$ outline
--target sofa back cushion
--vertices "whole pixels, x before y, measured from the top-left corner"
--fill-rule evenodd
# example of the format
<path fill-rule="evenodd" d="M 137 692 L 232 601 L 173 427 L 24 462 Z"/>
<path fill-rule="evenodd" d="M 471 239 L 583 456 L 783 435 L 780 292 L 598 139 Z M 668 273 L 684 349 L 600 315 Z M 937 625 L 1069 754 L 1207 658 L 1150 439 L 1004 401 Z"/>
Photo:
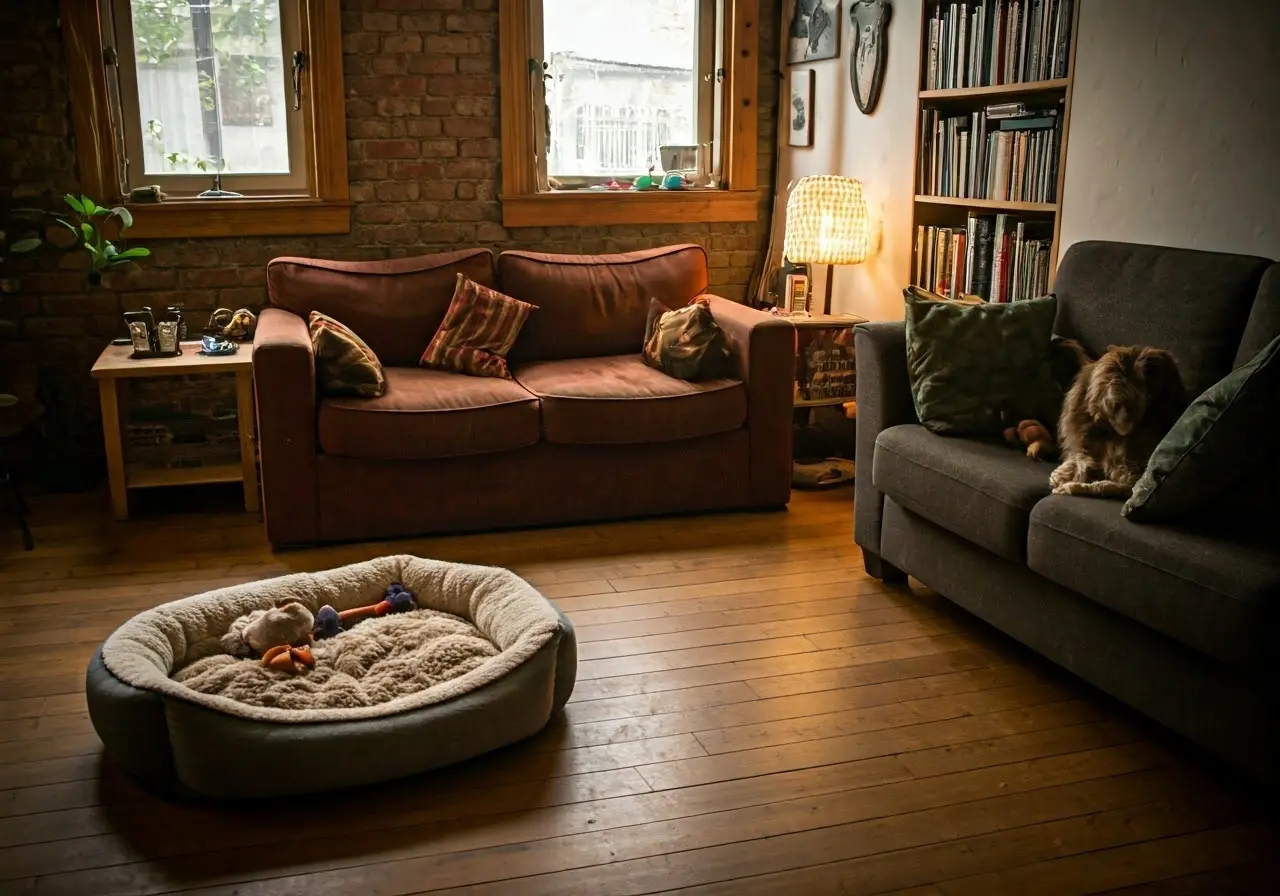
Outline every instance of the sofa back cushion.
<path fill-rule="evenodd" d="M 1233 366 L 1239 368 L 1251 360 L 1274 339 L 1280 335 L 1280 264 L 1273 264 L 1265 272 L 1257 292 Z"/>
<path fill-rule="evenodd" d="M 506 294 L 536 306 L 511 353 L 513 361 L 544 360 L 640 353 L 650 299 L 657 298 L 672 309 L 682 306 L 707 290 L 708 266 L 705 250 L 696 245 L 682 245 L 613 255 L 568 255 L 513 251 L 502 252 L 497 263 L 499 289 Z"/>
<path fill-rule="evenodd" d="M 1231 371 L 1262 275 L 1271 262 L 1256 257 L 1114 242 L 1088 241 L 1072 245 L 1063 258 L 1053 287 L 1059 301 L 1055 333 L 1078 339 L 1094 355 L 1104 352 L 1109 344 L 1154 346 L 1172 351 L 1190 395 L 1196 395 Z"/>
<path fill-rule="evenodd" d="M 493 254 L 488 249 L 472 249 L 419 257 L 365 262 L 332 261 L 281 256 L 268 264 L 268 287 L 270 303 L 306 318 L 314 310 L 337 319 L 362 337 L 386 366 L 415 366 L 439 326 L 452 299 L 459 273 L 487 287 L 494 284 Z"/>

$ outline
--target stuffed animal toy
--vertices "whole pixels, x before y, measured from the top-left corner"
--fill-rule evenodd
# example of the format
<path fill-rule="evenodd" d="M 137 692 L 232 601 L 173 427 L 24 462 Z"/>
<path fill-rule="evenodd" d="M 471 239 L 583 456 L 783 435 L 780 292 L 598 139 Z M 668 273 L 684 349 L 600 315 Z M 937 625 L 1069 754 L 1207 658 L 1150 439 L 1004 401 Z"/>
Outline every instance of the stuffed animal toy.
<path fill-rule="evenodd" d="M 298 674 L 314 668 L 315 660 L 310 648 L 306 646 L 294 647 L 287 645 L 279 645 L 269 649 L 262 657 L 261 664 L 265 667 L 292 674 Z"/>
<path fill-rule="evenodd" d="M 1056 456 L 1057 448 L 1052 436 L 1046 427 L 1037 420 L 1023 420 L 1015 427 L 1006 428 L 1003 433 L 1006 442 L 1015 446 L 1020 444 L 1026 447 L 1027 456 L 1034 459 L 1046 460 Z"/>
<path fill-rule="evenodd" d="M 318 640 L 334 637 L 344 629 L 365 619 L 406 612 L 417 609 L 416 601 L 413 593 L 398 583 L 394 583 L 387 588 L 385 599 L 375 604 L 351 608 L 340 612 L 328 605 L 322 606 L 315 616 L 315 622 L 311 633 Z"/>
<path fill-rule="evenodd" d="M 226 653 L 236 656 L 261 656 L 274 647 L 281 645 L 299 647 L 306 646 L 311 642 L 314 618 L 310 610 L 298 601 L 290 600 L 270 609 L 251 612 L 233 622 L 229 631 L 221 638 L 221 645 Z"/>

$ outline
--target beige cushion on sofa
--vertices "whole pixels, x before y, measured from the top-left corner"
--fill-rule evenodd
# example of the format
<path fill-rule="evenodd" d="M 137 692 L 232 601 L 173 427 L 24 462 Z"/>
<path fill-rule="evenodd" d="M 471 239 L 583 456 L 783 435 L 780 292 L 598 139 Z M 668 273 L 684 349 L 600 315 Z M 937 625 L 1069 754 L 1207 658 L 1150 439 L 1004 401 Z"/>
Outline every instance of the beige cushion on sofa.
<path fill-rule="evenodd" d="M 409 368 L 386 368 L 387 390 L 380 398 L 321 397 L 318 410 L 318 436 L 321 449 L 328 454 L 375 460 L 413 460 L 461 456 L 509 450 L 535 444 L 539 437 L 538 400 L 514 381 L 488 377 L 474 377 L 454 372 Z"/>
<path fill-rule="evenodd" d="M 739 429 L 744 425 L 747 413 L 747 395 L 744 383 L 733 379 L 714 379 L 694 383 L 676 379 L 645 365 L 640 354 L 526 363 L 513 372 L 518 383 L 542 400 L 543 437 L 549 442 L 565 444 L 608 444 L 676 441 Z"/>

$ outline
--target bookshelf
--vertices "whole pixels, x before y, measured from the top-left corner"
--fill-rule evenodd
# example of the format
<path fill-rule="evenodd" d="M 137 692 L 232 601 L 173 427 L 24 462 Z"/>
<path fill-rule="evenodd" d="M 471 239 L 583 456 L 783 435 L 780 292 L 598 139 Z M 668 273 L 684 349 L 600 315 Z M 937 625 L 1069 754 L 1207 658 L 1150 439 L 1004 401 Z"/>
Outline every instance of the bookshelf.
<path fill-rule="evenodd" d="M 921 66 L 918 74 L 910 282 L 950 294 L 967 290 L 994 301 L 1027 298 L 1051 289 L 1056 267 L 1080 0 L 924 0 L 920 21 Z"/>

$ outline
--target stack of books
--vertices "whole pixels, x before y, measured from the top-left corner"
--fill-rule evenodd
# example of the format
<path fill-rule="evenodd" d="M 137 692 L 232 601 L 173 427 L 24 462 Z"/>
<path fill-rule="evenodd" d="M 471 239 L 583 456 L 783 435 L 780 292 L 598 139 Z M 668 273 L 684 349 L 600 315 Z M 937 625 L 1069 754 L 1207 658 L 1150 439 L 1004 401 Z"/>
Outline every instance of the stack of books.
<path fill-rule="evenodd" d="M 970 0 L 966 2 L 948 2 L 944 0 L 935 5 L 928 23 L 926 89 L 947 89 L 1042 81 L 1067 77 L 1073 0 Z"/>
<path fill-rule="evenodd" d="M 921 226 L 917 228 L 914 285 L 953 299 L 973 296 L 989 302 L 1009 302 L 1033 298 L 1047 293 L 1052 242 L 1052 225 L 1042 221 L 1024 221 L 1007 214 L 987 215 L 970 212 L 964 227 Z"/>
<path fill-rule="evenodd" d="M 920 193 L 934 196 L 1048 203 L 1055 201 L 1061 129 L 1059 108 L 1032 109 L 1021 103 L 1002 103 L 968 114 L 945 116 L 937 109 L 923 109 L 921 113 L 918 181 Z"/>

